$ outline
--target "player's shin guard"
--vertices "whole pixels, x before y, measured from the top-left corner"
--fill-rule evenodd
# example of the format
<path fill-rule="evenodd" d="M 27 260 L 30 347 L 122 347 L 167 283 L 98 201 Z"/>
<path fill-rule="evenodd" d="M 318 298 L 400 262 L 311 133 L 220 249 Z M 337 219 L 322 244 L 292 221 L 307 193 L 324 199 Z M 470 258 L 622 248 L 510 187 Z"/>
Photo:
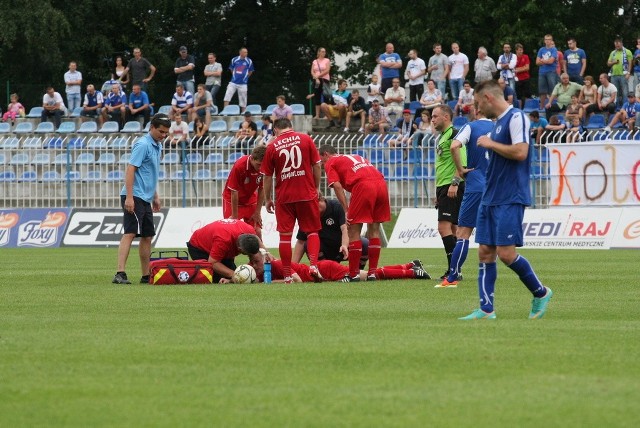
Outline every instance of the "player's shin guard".
<path fill-rule="evenodd" d="M 286 278 L 291 276 L 291 261 L 292 257 L 291 236 L 289 235 L 280 235 L 279 252 L 283 267 L 283 276 Z"/>
<path fill-rule="evenodd" d="M 457 281 L 461 268 L 465 261 L 468 253 L 469 244 L 469 240 L 462 239 L 458 239 L 455 246 L 451 256 L 451 264 L 450 264 L 448 280 L 450 282 Z"/>
<path fill-rule="evenodd" d="M 314 232 L 307 235 L 307 252 L 311 266 L 316 266 L 318 261 L 318 256 L 320 248 L 320 240 L 318 234 Z"/>
<path fill-rule="evenodd" d="M 378 266 L 381 250 L 381 243 L 380 238 L 371 238 L 369 241 L 369 269 L 368 273 L 369 275 L 374 273 Z"/>
<path fill-rule="evenodd" d="M 360 259 L 362 251 L 362 245 L 360 240 L 356 240 L 358 241 L 353 241 L 349 243 L 349 274 L 351 278 L 353 278 L 359 275 L 359 267 Z"/>
<path fill-rule="evenodd" d="M 539 298 L 544 296 L 546 294 L 546 290 L 537 277 L 530 264 L 522 255 L 518 255 L 515 261 L 511 264 L 508 267 L 518 274 L 521 281 L 530 291 L 534 296 Z"/>
<path fill-rule="evenodd" d="M 479 263 L 479 267 L 478 286 L 480 302 L 480 307 L 483 311 L 489 313 L 494 311 L 494 292 L 497 275 L 497 266 L 495 262 L 491 263 Z"/>

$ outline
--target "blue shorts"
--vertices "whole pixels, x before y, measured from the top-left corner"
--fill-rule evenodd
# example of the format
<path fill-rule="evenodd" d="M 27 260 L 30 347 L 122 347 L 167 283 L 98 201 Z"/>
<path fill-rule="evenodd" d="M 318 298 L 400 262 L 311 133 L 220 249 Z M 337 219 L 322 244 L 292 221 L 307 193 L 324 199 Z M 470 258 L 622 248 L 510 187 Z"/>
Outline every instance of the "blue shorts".
<path fill-rule="evenodd" d="M 478 208 L 479 208 L 483 193 L 481 192 L 472 192 L 470 193 L 465 193 L 463 197 L 459 212 L 458 226 L 464 227 L 468 227 L 472 228 L 476 227 Z"/>
<path fill-rule="evenodd" d="M 538 79 L 538 90 L 539 94 L 546 94 L 551 95 L 555 87 L 559 80 L 559 78 L 556 72 L 549 72 L 547 73 L 543 73 L 539 74 Z"/>
<path fill-rule="evenodd" d="M 520 204 L 489 206 L 481 204 L 478 211 L 475 243 L 493 246 L 514 246 L 519 247 L 523 246 L 523 233 L 522 228 L 525 206 Z"/>

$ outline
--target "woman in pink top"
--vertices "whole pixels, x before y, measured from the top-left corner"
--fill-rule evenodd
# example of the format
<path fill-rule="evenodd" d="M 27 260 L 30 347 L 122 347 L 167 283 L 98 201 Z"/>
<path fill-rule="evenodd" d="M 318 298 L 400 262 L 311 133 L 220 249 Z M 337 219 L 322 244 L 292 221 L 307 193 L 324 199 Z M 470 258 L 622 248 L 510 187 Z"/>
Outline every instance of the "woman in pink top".
<path fill-rule="evenodd" d="M 313 80 L 314 86 L 315 114 L 314 118 L 319 120 L 320 110 L 320 106 L 323 102 L 322 97 L 324 85 L 330 85 L 330 72 L 331 62 L 326 56 L 326 49 L 321 47 L 317 52 L 317 58 L 312 62 L 311 71 L 311 75 Z M 324 102 L 328 102 L 328 100 L 324 100 Z"/>
<path fill-rule="evenodd" d="M 9 118 L 13 122 L 17 116 L 24 116 L 25 112 L 24 106 L 18 101 L 19 97 L 16 93 L 10 95 L 10 103 L 7 110 L 2 117 L 3 121 L 7 121 Z"/>

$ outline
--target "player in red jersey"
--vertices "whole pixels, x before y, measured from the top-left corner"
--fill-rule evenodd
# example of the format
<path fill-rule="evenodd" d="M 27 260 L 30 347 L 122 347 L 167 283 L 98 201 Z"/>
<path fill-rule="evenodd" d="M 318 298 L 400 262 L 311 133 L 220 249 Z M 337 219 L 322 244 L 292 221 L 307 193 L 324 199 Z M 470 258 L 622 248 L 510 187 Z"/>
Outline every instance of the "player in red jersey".
<path fill-rule="evenodd" d="M 267 147 L 261 171 L 264 176 L 264 191 L 267 211 L 271 213 L 275 211 L 277 229 L 280 234 L 279 250 L 285 276 L 285 282 L 292 282 L 291 273 L 291 264 L 292 252 L 291 239 L 296 220 L 298 221 L 299 228 L 307 233 L 307 248 L 311 271 L 316 281 L 320 282 L 322 277 L 317 267 L 317 261 L 320 244 L 318 233 L 321 227 L 318 202 L 321 173 L 321 160 L 313 140 L 307 135 L 293 131 L 291 121 L 284 118 L 275 120 L 273 127 L 275 137 Z M 275 205 L 272 194 L 274 173 L 275 175 Z"/>
<path fill-rule="evenodd" d="M 369 265 L 368 276 L 369 280 L 376 280 L 375 273 L 379 261 L 381 249 L 380 230 L 380 223 L 389 221 L 391 217 L 389 199 L 387 187 L 384 177 L 369 161 L 358 155 L 339 155 L 334 147 L 327 145 L 322 145 L 319 150 L 321 158 L 326 170 L 328 186 L 333 188 L 337 198 L 345 210 L 349 236 L 349 271 L 352 281 L 359 281 L 359 263 L 362 251 L 360 236 L 363 224 L 367 223 L 367 236 L 369 240 Z M 345 190 L 351 193 L 351 199 L 348 205 Z"/>
<path fill-rule="evenodd" d="M 265 247 L 252 226 L 236 219 L 226 219 L 213 222 L 193 232 L 187 246 L 190 255 L 193 260 L 207 259 L 213 265 L 214 277 L 213 283 L 229 283 L 236 267 L 234 259 L 237 255 L 242 254 L 248 255 L 250 263 L 262 270 L 263 258 L 260 249 Z M 270 254 L 266 253 L 266 257 L 271 258 Z"/>
<path fill-rule="evenodd" d="M 374 274 L 375 278 L 372 278 L 368 271 L 362 270 L 359 271 L 359 276 L 362 281 L 377 279 L 431 279 L 430 275 L 424 270 L 420 260 L 415 260 L 406 264 L 385 266 L 375 269 Z M 343 282 L 351 282 L 351 278 L 348 267 L 332 260 L 322 260 L 317 263 L 321 274 L 325 280 Z M 310 267 L 305 264 L 297 263 L 291 263 L 293 282 L 313 282 L 314 280 L 310 272 Z M 271 265 L 273 282 L 283 280 L 284 276 L 283 271 L 283 265 L 281 260 L 272 260 Z M 260 283 L 263 279 L 262 272 L 258 266 L 256 269 Z"/>
<path fill-rule="evenodd" d="M 262 180 L 262 174 L 260 174 L 261 165 L 266 151 L 266 146 L 261 145 L 254 148 L 251 154 L 243 156 L 236 161 L 233 166 L 226 181 L 222 196 L 223 200 L 223 218 L 241 219 L 254 227 L 257 235 L 261 238 L 261 229 L 262 225 L 261 210 L 264 200 L 264 196 Z"/>

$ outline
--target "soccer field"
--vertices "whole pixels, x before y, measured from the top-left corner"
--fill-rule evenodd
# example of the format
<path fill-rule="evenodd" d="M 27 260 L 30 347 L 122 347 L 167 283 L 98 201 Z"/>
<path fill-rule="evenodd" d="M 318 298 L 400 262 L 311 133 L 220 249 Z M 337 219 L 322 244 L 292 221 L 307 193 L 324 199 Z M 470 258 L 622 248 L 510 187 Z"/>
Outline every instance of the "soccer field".
<path fill-rule="evenodd" d="M 495 298 L 497 321 L 462 322 L 456 319 L 477 307 L 477 252 L 471 249 L 459 289 L 434 289 L 435 280 L 388 281 L 354 284 L 333 283 L 288 285 L 122 286 L 112 284 L 117 249 L 54 249 L 3 249 L 0 297 L 0 423 L 1 427 L 204 426 L 266 426 L 370 427 L 374 426 L 635 427 L 640 419 L 640 301 L 637 250 L 594 251 L 542 250 L 524 251 L 544 283 L 552 287 L 555 295 L 543 320 L 528 321 L 531 297 L 514 273 L 500 264 Z M 419 257 L 434 277 L 445 271 L 443 250 L 384 250 L 381 264 L 395 264 Z M 139 278 L 137 252 L 131 251 L 128 270 L 130 278 Z"/>

